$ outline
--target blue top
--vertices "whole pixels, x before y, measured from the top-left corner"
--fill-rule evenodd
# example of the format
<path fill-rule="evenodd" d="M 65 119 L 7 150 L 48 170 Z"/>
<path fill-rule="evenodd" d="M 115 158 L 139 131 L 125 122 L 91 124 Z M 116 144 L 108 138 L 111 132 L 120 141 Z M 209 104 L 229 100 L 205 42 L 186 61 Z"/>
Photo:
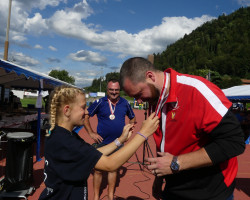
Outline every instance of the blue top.
<path fill-rule="evenodd" d="M 127 100 L 121 97 L 115 107 L 115 112 L 114 112 L 115 118 L 116 119 L 112 120 L 108 117 L 112 114 L 111 113 L 109 106 L 108 97 L 104 97 L 98 100 L 97 100 L 88 108 L 89 116 L 92 117 L 96 114 L 97 114 L 98 121 L 97 132 L 103 139 L 102 143 L 107 144 L 111 143 L 112 142 L 122 134 L 123 128 L 125 125 L 125 116 L 127 115 L 129 119 L 134 119 L 135 115 L 132 109 Z M 114 107 L 114 106 L 111 104 L 113 108 L 114 111 Z"/>

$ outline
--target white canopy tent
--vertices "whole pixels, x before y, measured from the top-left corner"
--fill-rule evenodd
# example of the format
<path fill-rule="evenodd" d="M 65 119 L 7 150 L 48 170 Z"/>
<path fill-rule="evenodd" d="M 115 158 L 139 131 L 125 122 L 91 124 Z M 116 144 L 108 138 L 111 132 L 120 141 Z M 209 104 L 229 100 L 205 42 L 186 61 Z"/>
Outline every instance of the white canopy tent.
<path fill-rule="evenodd" d="M 223 91 L 226 96 L 230 101 L 237 102 L 250 102 L 250 85 L 241 85 L 239 86 L 235 86 L 227 89 L 223 89 Z"/>

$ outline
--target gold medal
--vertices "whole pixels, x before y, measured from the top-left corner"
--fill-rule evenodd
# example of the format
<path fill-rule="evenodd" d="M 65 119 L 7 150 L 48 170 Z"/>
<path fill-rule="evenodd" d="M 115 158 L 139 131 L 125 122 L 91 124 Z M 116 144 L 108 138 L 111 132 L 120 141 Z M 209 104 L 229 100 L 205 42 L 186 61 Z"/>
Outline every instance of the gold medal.
<path fill-rule="evenodd" d="M 115 118 L 115 115 L 113 114 L 112 114 L 108 117 L 112 120 L 116 119 Z"/>

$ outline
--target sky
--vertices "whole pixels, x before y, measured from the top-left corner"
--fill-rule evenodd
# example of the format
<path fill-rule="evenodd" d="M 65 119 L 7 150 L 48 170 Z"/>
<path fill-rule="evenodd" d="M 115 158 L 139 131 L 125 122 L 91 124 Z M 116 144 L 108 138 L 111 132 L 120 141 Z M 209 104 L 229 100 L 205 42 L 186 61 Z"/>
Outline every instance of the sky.
<path fill-rule="evenodd" d="M 159 53 L 165 50 L 170 45 L 206 22 L 215 19 L 224 14 L 228 15 L 240 8 L 250 6 L 250 0 L 133 0 L 19 0 L 12 0 L 10 24 L 9 41 L 8 60 L 17 64 L 48 75 L 51 70 L 65 70 L 69 72 L 69 75 L 75 78 L 75 85 L 82 87 L 90 86 L 93 79 L 103 77 L 108 73 L 113 72 L 119 72 L 121 66 L 124 61 L 131 57 L 139 56 L 147 58 L 148 54 Z M 6 38 L 6 33 L 9 5 L 9 0 L 0 0 L 0 58 L 3 59 L 4 45 Z"/>

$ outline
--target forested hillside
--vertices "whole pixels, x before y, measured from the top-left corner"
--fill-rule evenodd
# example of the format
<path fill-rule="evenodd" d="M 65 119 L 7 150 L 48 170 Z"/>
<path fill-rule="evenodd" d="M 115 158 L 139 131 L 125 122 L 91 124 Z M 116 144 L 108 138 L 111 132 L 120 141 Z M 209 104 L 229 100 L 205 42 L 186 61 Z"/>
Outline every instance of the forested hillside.
<path fill-rule="evenodd" d="M 210 72 L 212 81 L 222 88 L 230 87 L 231 86 L 241 84 L 240 78 L 245 78 L 250 79 L 250 7 L 245 8 L 241 8 L 228 16 L 224 15 L 220 16 L 216 19 L 206 23 L 194 30 L 193 32 L 172 44 L 167 47 L 166 50 L 159 54 L 154 54 L 155 57 L 154 62 L 158 69 L 163 70 L 170 67 L 180 72 L 205 76 Z"/>

